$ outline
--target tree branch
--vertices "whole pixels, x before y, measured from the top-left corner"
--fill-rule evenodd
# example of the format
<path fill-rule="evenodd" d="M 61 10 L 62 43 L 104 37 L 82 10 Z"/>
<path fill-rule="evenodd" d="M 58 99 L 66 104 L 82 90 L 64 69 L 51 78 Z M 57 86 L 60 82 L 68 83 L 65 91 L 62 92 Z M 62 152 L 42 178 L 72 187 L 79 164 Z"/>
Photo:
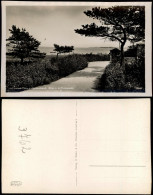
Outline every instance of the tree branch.
<path fill-rule="evenodd" d="M 116 39 L 117 40 L 122 43 L 122 40 L 117 37 L 113 35 L 105 34 L 106 35 L 102 35 L 104 36 Z"/>

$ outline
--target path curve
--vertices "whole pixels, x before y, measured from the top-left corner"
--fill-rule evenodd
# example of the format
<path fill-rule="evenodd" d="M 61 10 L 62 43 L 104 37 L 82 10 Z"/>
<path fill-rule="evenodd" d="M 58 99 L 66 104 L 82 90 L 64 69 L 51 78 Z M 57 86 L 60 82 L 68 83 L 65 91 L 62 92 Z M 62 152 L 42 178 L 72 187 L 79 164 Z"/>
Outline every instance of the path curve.
<path fill-rule="evenodd" d="M 96 80 L 99 76 L 101 76 L 104 71 L 105 67 L 109 64 L 109 61 L 97 61 L 95 62 L 91 62 L 89 63 L 87 68 L 83 69 L 84 70 L 77 71 L 65 77 L 46 85 L 39 86 L 31 89 L 29 91 L 33 92 L 34 91 L 38 91 L 40 92 L 42 90 L 46 92 L 92 92 L 97 91 L 94 89 L 94 85 Z"/>

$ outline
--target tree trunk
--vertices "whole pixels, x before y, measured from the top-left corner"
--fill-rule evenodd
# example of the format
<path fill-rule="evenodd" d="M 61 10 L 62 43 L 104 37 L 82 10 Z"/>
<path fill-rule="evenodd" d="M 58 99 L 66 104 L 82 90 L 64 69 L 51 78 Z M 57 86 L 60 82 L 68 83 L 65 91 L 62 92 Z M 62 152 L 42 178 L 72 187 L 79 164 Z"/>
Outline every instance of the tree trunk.
<path fill-rule="evenodd" d="M 122 43 L 121 41 L 121 66 L 125 65 L 124 64 L 124 46 L 126 42 L 126 39 L 127 41 L 126 33 L 125 29 L 121 26 L 122 30 L 123 28 L 124 39 Z"/>
<path fill-rule="evenodd" d="M 124 45 L 126 45 L 122 43 L 121 46 L 121 57 L 120 61 L 121 65 L 122 66 L 124 62 Z"/>
<path fill-rule="evenodd" d="M 124 84 L 125 86 L 126 80 L 126 75 L 125 70 L 124 57 L 124 47 L 125 43 L 122 43 L 121 46 L 121 62 L 120 60 L 121 65 L 120 66 L 122 67 L 123 73 L 123 80 L 122 81 Z"/>

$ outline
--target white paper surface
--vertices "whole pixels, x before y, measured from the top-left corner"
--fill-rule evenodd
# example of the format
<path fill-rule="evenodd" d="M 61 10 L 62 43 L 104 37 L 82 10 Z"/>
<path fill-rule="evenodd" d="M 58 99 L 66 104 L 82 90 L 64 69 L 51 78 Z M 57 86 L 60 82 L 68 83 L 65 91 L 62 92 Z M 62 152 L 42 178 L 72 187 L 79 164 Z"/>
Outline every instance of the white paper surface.
<path fill-rule="evenodd" d="M 3 193 L 92 193 L 143 194 L 149 194 L 151 191 L 151 169 L 150 146 L 150 99 L 89 99 L 75 100 L 69 99 L 67 100 L 2 100 L 2 107 L 2 189 Z"/>

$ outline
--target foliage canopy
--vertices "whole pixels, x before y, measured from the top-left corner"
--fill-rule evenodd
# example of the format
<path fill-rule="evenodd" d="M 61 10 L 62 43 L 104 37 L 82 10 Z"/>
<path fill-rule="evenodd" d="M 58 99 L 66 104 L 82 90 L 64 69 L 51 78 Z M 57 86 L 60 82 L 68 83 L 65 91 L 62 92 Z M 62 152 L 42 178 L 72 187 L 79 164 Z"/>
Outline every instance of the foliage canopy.
<path fill-rule="evenodd" d="M 22 63 L 25 58 L 41 58 L 45 57 L 46 54 L 45 53 L 41 53 L 38 49 L 40 42 L 34 38 L 23 28 L 22 29 L 18 28 L 14 25 L 13 24 L 12 29 L 9 29 L 11 36 L 7 39 L 6 40 L 10 42 L 6 44 L 8 45 L 6 46 L 10 46 L 10 50 L 9 48 L 7 55 L 20 58 Z"/>
<path fill-rule="evenodd" d="M 112 41 L 117 41 L 120 43 L 121 49 L 121 65 L 123 60 L 123 56 L 124 46 L 127 40 L 131 41 L 132 42 L 137 42 L 144 39 L 145 37 L 145 10 L 144 6 L 115 6 L 113 7 L 108 8 L 104 8 L 96 7 L 91 9 L 93 10 L 88 10 L 84 12 L 87 16 L 91 18 L 96 19 L 99 21 L 100 25 L 96 25 L 95 23 L 90 24 L 82 25 L 82 29 L 75 29 L 75 32 L 81 35 L 83 35 L 91 37 L 100 37 L 111 40 Z"/>
<path fill-rule="evenodd" d="M 56 44 L 54 44 L 54 51 L 58 52 L 56 53 L 58 54 L 65 53 L 69 53 L 73 51 L 74 50 L 74 46 L 60 46 Z"/>

